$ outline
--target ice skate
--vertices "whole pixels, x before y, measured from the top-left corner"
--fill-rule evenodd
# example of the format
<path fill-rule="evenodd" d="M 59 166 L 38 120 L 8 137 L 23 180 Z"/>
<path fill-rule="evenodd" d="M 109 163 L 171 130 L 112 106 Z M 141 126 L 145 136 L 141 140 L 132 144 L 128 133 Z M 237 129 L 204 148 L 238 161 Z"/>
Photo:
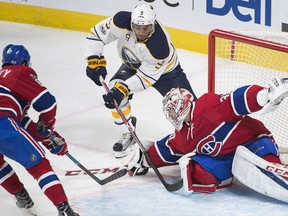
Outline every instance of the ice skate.
<path fill-rule="evenodd" d="M 24 187 L 21 191 L 15 194 L 14 195 L 16 201 L 16 205 L 21 209 L 26 212 L 28 212 L 24 214 L 28 214 L 31 215 L 36 216 L 37 214 L 34 208 L 33 209 L 34 203 L 29 194 L 25 188 Z"/>
<path fill-rule="evenodd" d="M 142 168 L 137 171 L 135 175 L 137 176 L 146 175 L 149 170 L 149 168 L 145 167 L 146 168 Z"/>
<path fill-rule="evenodd" d="M 63 202 L 61 203 L 57 206 L 58 212 L 59 213 L 58 216 L 79 216 L 79 214 L 75 213 L 68 203 L 67 202 Z"/>
<path fill-rule="evenodd" d="M 120 138 L 118 142 L 115 143 L 113 147 L 113 151 L 118 152 L 122 152 L 126 150 L 129 146 L 135 144 L 136 142 L 133 137 L 133 135 L 129 132 L 125 133 L 123 133 L 121 138 Z M 136 127 L 136 121 L 137 121 L 136 117 L 131 117 L 131 122 L 134 127 L 135 129 Z"/>

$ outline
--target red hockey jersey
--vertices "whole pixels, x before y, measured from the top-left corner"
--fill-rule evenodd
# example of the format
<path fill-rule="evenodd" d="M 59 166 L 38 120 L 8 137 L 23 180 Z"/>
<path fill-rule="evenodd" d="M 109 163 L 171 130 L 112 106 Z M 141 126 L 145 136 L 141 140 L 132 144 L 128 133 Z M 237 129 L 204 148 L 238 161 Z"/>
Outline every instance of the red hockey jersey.
<path fill-rule="evenodd" d="M 8 66 L 0 70 L 0 117 L 6 115 L 12 116 L 16 120 L 20 122 L 27 113 L 27 111 L 30 107 L 32 105 L 35 110 L 40 113 L 40 118 L 43 120 L 44 124 L 52 129 L 54 125 L 57 106 L 56 101 L 54 96 L 49 93 L 45 86 L 43 86 L 37 78 L 36 72 L 31 68 L 27 66 L 17 65 Z"/>
<path fill-rule="evenodd" d="M 272 136 L 269 130 L 265 127 L 263 123 L 248 116 L 248 114 L 255 112 L 261 109 L 262 107 L 258 105 L 256 98 L 258 92 L 263 89 L 263 87 L 255 85 L 241 87 L 230 93 L 225 95 L 209 94 L 205 94 L 195 101 L 191 112 L 191 122 L 188 124 L 184 123 L 183 128 L 179 131 L 177 131 L 169 137 L 166 144 L 168 148 L 170 148 L 174 155 L 190 153 L 195 150 L 200 154 L 212 156 L 229 154 L 234 152 L 237 146 L 257 139 L 264 136 Z"/>

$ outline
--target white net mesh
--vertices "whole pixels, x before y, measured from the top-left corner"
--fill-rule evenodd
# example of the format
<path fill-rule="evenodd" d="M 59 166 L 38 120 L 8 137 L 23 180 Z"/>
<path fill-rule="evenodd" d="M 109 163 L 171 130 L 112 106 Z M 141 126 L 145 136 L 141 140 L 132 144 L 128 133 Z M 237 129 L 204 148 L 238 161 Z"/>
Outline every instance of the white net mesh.
<path fill-rule="evenodd" d="M 240 86 L 250 84 L 257 84 L 265 86 L 276 76 L 281 77 L 288 77 L 288 33 L 263 32 L 234 30 L 232 32 L 246 36 L 260 39 L 264 40 L 259 42 L 264 44 L 266 40 L 270 42 L 275 42 L 275 47 L 280 46 L 282 51 L 276 51 L 277 48 L 273 48 L 273 43 L 269 43 L 269 48 L 265 48 L 258 45 L 255 45 L 247 43 L 234 40 L 232 35 L 232 39 L 221 38 L 221 34 L 216 36 L 215 45 L 215 93 L 226 93 Z M 263 121 L 267 127 L 267 128 L 271 130 L 280 148 L 288 149 L 288 98 L 285 98 L 276 112 L 271 113 L 261 116 L 256 113 L 253 116 Z"/>

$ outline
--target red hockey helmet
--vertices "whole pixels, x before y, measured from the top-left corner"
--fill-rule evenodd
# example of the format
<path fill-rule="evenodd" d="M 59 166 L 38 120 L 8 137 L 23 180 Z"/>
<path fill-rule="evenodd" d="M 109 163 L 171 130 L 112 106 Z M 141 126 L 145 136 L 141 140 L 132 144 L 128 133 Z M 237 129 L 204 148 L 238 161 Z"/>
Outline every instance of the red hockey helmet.
<path fill-rule="evenodd" d="M 169 120 L 178 131 L 182 128 L 184 120 L 190 111 L 194 97 L 193 96 L 188 90 L 181 88 L 172 88 L 164 97 L 162 101 L 163 108 L 162 108 L 166 118 Z"/>

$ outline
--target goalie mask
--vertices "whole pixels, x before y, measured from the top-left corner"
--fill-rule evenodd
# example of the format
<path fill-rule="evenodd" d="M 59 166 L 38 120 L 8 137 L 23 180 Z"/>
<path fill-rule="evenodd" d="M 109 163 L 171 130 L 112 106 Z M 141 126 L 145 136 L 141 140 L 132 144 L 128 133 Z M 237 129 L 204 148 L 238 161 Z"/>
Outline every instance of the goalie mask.
<path fill-rule="evenodd" d="M 137 5 L 133 11 L 132 10 L 131 19 L 131 27 L 133 31 L 136 35 L 139 41 L 143 41 L 147 39 L 152 35 L 154 31 L 154 27 L 156 18 L 156 14 L 152 6 L 143 4 L 144 5 Z"/>
<path fill-rule="evenodd" d="M 166 118 L 167 118 L 178 131 L 182 128 L 184 120 L 190 111 L 192 104 L 193 99 L 193 95 L 187 90 L 182 88 L 181 89 L 177 88 L 172 88 L 164 97 L 162 101 L 163 107 L 164 108 L 162 108 Z"/>

